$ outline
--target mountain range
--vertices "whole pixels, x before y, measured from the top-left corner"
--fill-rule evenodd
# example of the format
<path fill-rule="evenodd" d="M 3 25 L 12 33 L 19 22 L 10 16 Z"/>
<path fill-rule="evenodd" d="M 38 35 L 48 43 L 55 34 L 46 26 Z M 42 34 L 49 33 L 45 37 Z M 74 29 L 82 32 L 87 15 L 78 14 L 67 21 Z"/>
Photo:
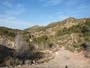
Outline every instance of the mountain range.
<path fill-rule="evenodd" d="M 4 45 L 4 46 L 15 50 L 20 56 L 21 53 L 21 55 L 28 51 L 29 50 L 30 52 L 31 50 L 30 54 L 33 54 L 31 53 L 32 51 L 34 54 L 32 55 L 37 55 L 43 53 L 49 54 L 49 53 L 58 51 L 60 48 L 64 47 L 65 49 L 70 51 L 73 52 L 77 51 L 78 52 L 84 51 L 84 54 L 86 58 L 90 58 L 90 18 L 86 18 L 78 19 L 71 17 L 70 17 L 66 19 L 61 21 L 55 22 L 52 23 L 46 26 L 41 26 L 35 25 L 37 26 L 31 26 L 33 27 L 22 30 L 18 29 L 13 29 L 5 27 L 0 27 L 0 45 Z M 46 55 L 49 56 L 51 58 L 53 58 L 51 54 L 50 55 Z M 41 53 L 36 53 L 36 52 L 40 52 Z M 40 60 L 40 57 L 39 58 Z"/>

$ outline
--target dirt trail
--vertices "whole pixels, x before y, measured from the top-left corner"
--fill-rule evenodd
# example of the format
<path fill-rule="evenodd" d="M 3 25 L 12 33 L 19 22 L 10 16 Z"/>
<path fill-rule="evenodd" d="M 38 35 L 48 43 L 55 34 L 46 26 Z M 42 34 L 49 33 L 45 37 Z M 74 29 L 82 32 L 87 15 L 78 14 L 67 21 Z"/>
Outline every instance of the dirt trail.
<path fill-rule="evenodd" d="M 68 67 L 69 68 L 90 68 L 90 62 L 86 61 L 89 59 L 84 58 L 82 54 L 83 53 L 73 53 L 69 51 L 64 49 L 65 48 L 62 48 L 54 54 L 56 54 L 56 57 L 52 60 L 51 61 L 40 64 L 29 66 L 25 65 L 21 68 L 65 68 L 66 64 Z"/>

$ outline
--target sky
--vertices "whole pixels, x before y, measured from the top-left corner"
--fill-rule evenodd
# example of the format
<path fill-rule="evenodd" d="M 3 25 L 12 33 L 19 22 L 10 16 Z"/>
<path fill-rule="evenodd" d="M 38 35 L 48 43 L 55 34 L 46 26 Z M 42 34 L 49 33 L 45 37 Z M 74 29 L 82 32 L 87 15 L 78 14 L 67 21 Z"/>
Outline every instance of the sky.
<path fill-rule="evenodd" d="M 82 18 L 89 18 L 90 16 L 90 0 L 0 0 L 0 26 L 1 26 L 17 29 L 25 29 L 35 25 L 48 25 L 50 23 L 60 21 L 64 19 L 69 17 Z"/>

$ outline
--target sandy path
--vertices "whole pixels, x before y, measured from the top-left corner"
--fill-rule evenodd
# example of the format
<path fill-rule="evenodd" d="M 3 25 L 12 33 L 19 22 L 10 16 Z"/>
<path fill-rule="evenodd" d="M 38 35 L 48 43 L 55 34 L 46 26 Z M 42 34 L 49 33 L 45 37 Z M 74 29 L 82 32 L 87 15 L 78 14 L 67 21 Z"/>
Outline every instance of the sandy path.
<path fill-rule="evenodd" d="M 81 54 L 73 53 L 69 51 L 64 49 L 65 48 L 61 48 L 58 52 L 54 53 L 56 54 L 56 57 L 52 60 L 48 62 L 40 64 L 30 66 L 26 65 L 25 65 L 21 68 L 65 68 L 66 64 L 68 67 L 69 68 L 90 68 L 90 63 L 87 62 L 87 58 L 86 60 Z"/>

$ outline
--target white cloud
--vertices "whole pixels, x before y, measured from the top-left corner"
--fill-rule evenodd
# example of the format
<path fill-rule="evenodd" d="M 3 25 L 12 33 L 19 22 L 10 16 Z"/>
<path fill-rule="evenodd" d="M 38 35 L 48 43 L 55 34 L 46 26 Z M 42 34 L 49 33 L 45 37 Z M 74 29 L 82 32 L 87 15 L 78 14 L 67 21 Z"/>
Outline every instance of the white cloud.
<path fill-rule="evenodd" d="M 43 6 L 47 7 L 48 6 L 55 6 L 62 3 L 64 0 L 41 0 L 39 1 L 43 3 Z"/>
<path fill-rule="evenodd" d="M 5 11 L 6 14 L 11 15 L 19 15 L 24 13 L 25 12 L 25 8 L 18 4 L 17 6 L 16 4 L 16 7 L 9 10 L 9 9 Z"/>
<path fill-rule="evenodd" d="M 25 11 L 24 5 L 21 3 L 14 3 L 14 0 L 2 0 L 4 1 L 0 2 L 0 5 L 2 5 L 2 8 L 5 10 L 2 10 L 3 13 L 0 12 L 0 26 L 7 25 L 5 26 L 9 26 L 13 28 L 19 28 L 23 29 L 25 27 L 31 25 L 29 26 L 33 25 L 29 22 L 22 20 L 18 19 L 17 16 L 18 18 L 21 14 L 22 16 Z M 3 24 L 2 25 L 2 23 L 3 23 Z"/>
<path fill-rule="evenodd" d="M 25 11 L 24 5 L 22 3 L 18 2 L 15 2 L 19 0 L 3 0 L 1 1 L 0 2 L 0 6 L 2 6 L 0 9 L 1 11 L 2 9 L 3 14 L 6 15 L 19 15 L 24 13 Z M 0 14 L 1 14 L 1 13 L 0 12 Z"/>
<path fill-rule="evenodd" d="M 30 26 L 34 25 L 31 23 L 32 22 L 21 20 L 19 20 L 15 18 L 12 17 L 8 17 L 4 18 L 6 17 L 2 18 L 4 17 L 0 18 L 0 26 L 7 26 L 11 28 L 23 29 L 28 27 L 27 26 L 29 27 Z M 3 24 L 2 25 L 2 23 L 3 23 Z"/>

